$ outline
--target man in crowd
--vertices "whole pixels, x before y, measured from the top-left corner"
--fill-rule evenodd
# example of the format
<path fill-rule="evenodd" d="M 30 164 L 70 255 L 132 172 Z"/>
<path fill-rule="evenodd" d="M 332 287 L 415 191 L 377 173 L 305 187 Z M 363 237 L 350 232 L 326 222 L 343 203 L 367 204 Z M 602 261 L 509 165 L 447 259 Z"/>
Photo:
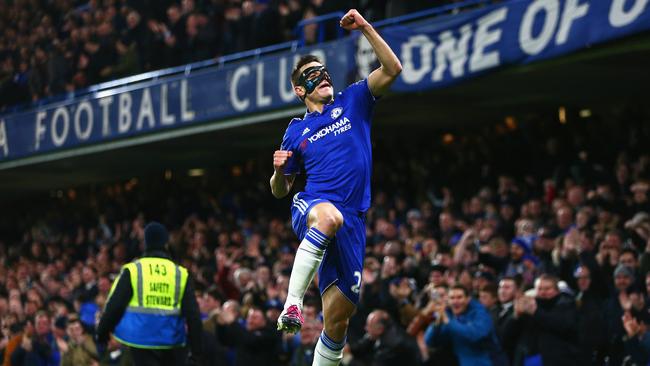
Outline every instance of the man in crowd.
<path fill-rule="evenodd" d="M 44 311 L 38 311 L 34 320 L 34 327 L 26 327 L 22 337 L 22 342 L 12 354 L 11 361 L 11 365 L 34 365 L 59 366 L 61 359 L 61 354 L 52 330 L 52 326 L 49 315 Z"/>
<path fill-rule="evenodd" d="M 91 336 L 87 335 L 80 320 L 77 316 L 71 316 L 68 320 L 67 325 L 68 343 L 63 343 L 62 352 L 62 359 L 61 366 L 89 365 L 99 360 L 99 358 L 96 345 Z"/>
<path fill-rule="evenodd" d="M 496 333 L 504 352 L 512 363 L 514 355 L 514 350 L 517 339 L 512 337 L 508 337 L 508 329 L 512 324 L 514 320 L 514 301 L 519 292 L 519 287 L 515 277 L 504 277 L 499 281 L 498 292 L 498 298 L 499 302 L 497 318 L 495 325 Z"/>
<path fill-rule="evenodd" d="M 435 321 L 428 328 L 425 335 L 426 342 L 431 346 L 450 345 L 458 359 L 460 366 L 479 365 L 491 366 L 496 362 L 501 362 L 502 356 L 490 315 L 483 305 L 472 299 L 467 289 L 459 285 L 453 285 L 449 291 L 447 304 L 439 302 L 435 308 L 434 313 Z"/>
<path fill-rule="evenodd" d="M 238 322 L 238 315 L 234 308 L 227 308 L 223 307 L 217 318 L 217 332 L 220 342 L 227 346 L 235 348 L 235 366 L 262 366 L 266 365 L 271 366 L 279 364 L 278 353 L 280 341 L 280 336 L 273 328 L 266 318 L 263 310 L 256 307 L 251 307 L 248 311 L 245 327 Z"/>
<path fill-rule="evenodd" d="M 543 365 L 574 366 L 577 355 L 577 316 L 575 303 L 573 298 L 560 293 L 557 276 L 543 274 L 536 282 L 535 290 L 536 294 L 535 298 L 523 296 L 516 301 L 514 307 L 515 316 L 522 328 L 522 338 L 529 342 L 525 357 L 528 361 L 540 359 Z"/>
<path fill-rule="evenodd" d="M 417 365 L 419 362 L 419 352 L 417 344 L 413 338 L 407 335 L 403 328 L 394 322 L 386 311 L 382 310 L 375 310 L 368 315 L 365 328 L 366 330 L 364 337 L 357 342 L 350 345 L 350 349 L 356 361 L 355 365 L 387 366 L 400 364 L 405 365 Z"/>

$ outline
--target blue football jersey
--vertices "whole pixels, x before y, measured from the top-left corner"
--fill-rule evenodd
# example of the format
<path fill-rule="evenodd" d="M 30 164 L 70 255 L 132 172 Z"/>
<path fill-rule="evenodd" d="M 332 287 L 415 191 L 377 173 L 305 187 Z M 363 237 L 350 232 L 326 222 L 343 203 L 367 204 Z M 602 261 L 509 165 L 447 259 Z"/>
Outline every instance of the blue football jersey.
<path fill-rule="evenodd" d="M 325 199 L 348 208 L 365 212 L 370 206 L 370 188 L 372 164 L 372 151 L 370 137 L 371 120 L 375 99 L 369 89 L 367 80 L 362 80 L 351 85 L 335 95 L 334 101 L 324 107 L 322 114 L 316 111 L 305 114 L 303 119 L 297 118 L 292 120 L 286 130 L 281 147 L 282 150 L 291 150 L 293 154 L 285 168 L 285 175 L 304 172 L 306 176 L 305 192 L 318 198 Z"/>

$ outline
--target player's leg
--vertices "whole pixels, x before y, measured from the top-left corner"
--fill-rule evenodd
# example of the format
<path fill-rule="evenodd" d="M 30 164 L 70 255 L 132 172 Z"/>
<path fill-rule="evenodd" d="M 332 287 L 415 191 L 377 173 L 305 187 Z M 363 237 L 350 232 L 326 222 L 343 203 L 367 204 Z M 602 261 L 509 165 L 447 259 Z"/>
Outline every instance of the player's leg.
<path fill-rule="evenodd" d="M 342 358 L 343 350 L 346 341 L 346 337 L 349 320 L 355 311 L 356 307 L 341 291 L 337 286 L 330 286 L 322 296 L 323 304 L 324 327 L 315 349 L 313 366 L 333 366 L 338 365 Z"/>
<path fill-rule="evenodd" d="M 342 357 L 342 350 L 345 344 L 347 330 L 350 318 L 354 312 L 358 303 L 362 278 L 363 263 L 365 255 L 365 220 L 358 215 L 346 214 L 344 224 L 337 233 L 336 240 L 329 248 L 319 273 L 319 286 L 323 302 L 324 328 L 315 350 L 313 365 L 337 365 Z"/>
<path fill-rule="evenodd" d="M 301 313 L 303 297 L 322 261 L 325 250 L 343 223 L 343 216 L 335 206 L 326 201 L 321 201 L 310 207 L 306 203 L 294 202 L 294 205 L 302 206 L 306 211 L 307 217 L 307 230 L 300 244 L 296 254 L 289 282 L 288 293 L 283 312 L 278 319 L 278 329 L 290 332 L 297 332 L 302 324 L 302 317 Z"/>

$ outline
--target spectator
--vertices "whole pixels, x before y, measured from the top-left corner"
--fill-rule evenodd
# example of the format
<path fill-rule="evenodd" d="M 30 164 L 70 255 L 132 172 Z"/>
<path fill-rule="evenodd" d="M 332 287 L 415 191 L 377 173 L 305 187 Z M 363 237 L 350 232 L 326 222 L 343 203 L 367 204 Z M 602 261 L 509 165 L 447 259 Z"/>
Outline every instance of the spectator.
<path fill-rule="evenodd" d="M 526 325 L 536 317 L 521 310 L 517 320 L 511 310 L 526 308 L 511 299 L 519 295 L 519 277 L 502 277 L 506 266 L 512 262 L 508 237 L 501 228 L 500 207 L 503 201 L 513 234 L 532 250 L 526 258 L 531 268 L 521 292 L 544 271 L 558 275 L 577 292 L 574 340 L 581 352 L 575 354 L 575 364 L 609 362 L 615 364 L 626 357 L 635 357 L 627 340 L 633 340 L 624 322 L 625 308 L 644 306 L 636 289 L 627 289 L 645 277 L 648 251 L 644 214 L 636 208 L 630 186 L 648 177 L 647 152 L 629 148 L 635 144 L 626 134 L 604 144 L 595 136 L 614 136 L 622 125 L 636 139 L 647 140 L 646 118 L 642 117 L 603 122 L 603 126 L 593 126 L 594 137 L 581 131 L 579 123 L 562 125 L 530 121 L 531 137 L 523 139 L 518 130 L 458 132 L 453 144 L 444 144 L 441 139 L 415 136 L 405 145 L 395 136 L 375 136 L 376 173 L 374 202 L 367 219 L 368 243 L 362 282 L 362 297 L 357 316 L 350 322 L 349 343 L 354 344 L 363 337 L 366 318 L 373 310 L 384 310 L 393 316 L 395 327 L 404 327 L 408 318 L 399 317 L 407 307 L 418 311 L 419 329 L 411 333 L 420 344 L 419 353 L 428 364 L 453 364 L 441 352 L 454 347 L 426 348 L 423 330 L 433 321 L 430 307 L 433 290 L 439 293 L 457 278 L 476 289 L 486 276 L 471 276 L 477 273 L 494 273 L 494 281 L 499 283 L 500 314 L 494 328 L 507 354 L 518 361 L 517 355 L 539 355 L 538 331 Z M 56 341 L 64 337 L 61 328 L 69 313 L 82 311 L 78 296 L 85 288 L 86 268 L 94 268 L 99 296 L 87 299 L 90 319 L 102 305 L 121 266 L 142 253 L 143 224 L 148 217 L 161 216 L 168 220 L 175 258 L 185 264 L 198 284 L 204 316 L 227 309 L 264 307 L 268 320 L 278 311 L 273 308 L 286 297 L 288 273 L 297 243 L 286 222 L 286 210 L 258 187 L 268 163 L 259 159 L 243 160 L 239 163 L 219 165 L 200 180 L 174 176 L 169 180 L 143 175 L 136 180 L 74 187 L 55 197 L 36 195 L 6 200 L 6 206 L 26 208 L 0 213 L 0 317 L 10 326 L 9 339 L 0 345 L 8 364 L 22 342 L 22 327 L 34 339 L 32 315 L 45 310 L 55 319 L 51 334 Z M 607 184 L 587 177 L 579 183 L 586 196 L 580 207 L 562 219 L 575 225 L 576 230 L 558 232 L 555 218 L 559 210 L 570 206 L 568 192 L 576 183 L 565 179 L 566 162 L 575 159 L 571 144 L 559 144 L 567 134 L 599 148 L 599 155 L 612 157 L 598 161 Z M 83 31 L 72 26 L 70 40 L 85 56 L 84 44 L 99 42 L 93 30 Z M 128 355 L 119 345 L 109 344 L 100 364 L 129 363 Z M 90 13 L 61 19 L 72 22 L 96 24 Z M 11 82 L 27 77 L 29 66 L 21 77 L 17 61 L 11 61 Z M 206 295 L 212 286 L 223 294 L 223 306 Z M 319 309 L 305 306 L 304 314 L 307 319 L 318 319 Z M 310 288 L 307 302 L 320 303 L 318 289 Z M 14 52 L 23 54 L 31 63 L 32 47 L 17 47 Z M 635 266 L 633 251 L 640 253 L 638 271 L 626 270 L 624 264 Z M 131 9 L 124 9 L 111 24 L 123 22 Z M 512 284 L 513 291 L 502 297 L 501 284 Z M 462 236 L 473 237 L 465 245 L 467 253 L 460 253 Z M 208 5 L 197 2 L 194 12 L 205 13 Z M 294 354 L 275 351 L 288 364 Z M 496 171 L 520 172 L 500 179 Z M 557 303 L 570 302 L 570 295 L 560 294 Z M 540 328 L 543 337 L 556 335 L 551 330 Z M 235 322 L 245 327 L 246 321 L 237 317 Z M 146 26 L 151 19 L 141 10 Z M 538 240 L 530 240 L 530 233 L 538 233 Z M 92 13 L 107 17 L 110 11 Z M 525 147 L 513 143 L 526 140 Z M 9 14 L 0 10 L 0 19 Z M 640 329 L 643 319 L 635 319 Z M 507 331 L 513 320 L 513 333 Z"/>
<path fill-rule="evenodd" d="M 217 307 L 210 312 L 207 318 L 203 320 L 202 345 L 204 357 L 203 358 L 204 364 L 209 365 L 225 365 L 229 364 L 227 357 L 227 351 L 217 336 L 217 332 L 219 313 L 221 311 L 221 307 Z M 201 307 L 201 301 L 197 300 L 200 305 Z"/>
<path fill-rule="evenodd" d="M 317 319 L 307 319 L 301 329 L 299 336 L 299 345 L 293 352 L 290 365 L 293 366 L 308 366 L 312 365 L 314 356 L 314 349 L 315 347 L 323 327 L 322 322 Z"/>
<path fill-rule="evenodd" d="M 623 248 L 619 256 L 619 265 L 622 265 L 632 270 L 634 275 L 635 280 L 640 278 L 639 269 L 638 252 L 634 249 L 630 247 L 626 247 L 628 248 Z"/>
<path fill-rule="evenodd" d="M 622 318 L 622 320 L 626 333 L 623 339 L 625 350 L 625 361 L 631 364 L 643 365 L 648 363 L 650 359 L 650 335 L 647 327 L 647 323 L 640 319 L 635 318 L 630 312 L 626 312 Z"/>
<path fill-rule="evenodd" d="M 98 362 L 99 358 L 96 345 L 90 336 L 85 333 L 82 323 L 77 317 L 72 317 L 68 320 L 67 329 L 67 333 L 70 341 L 66 342 L 61 339 L 56 341 L 62 353 L 61 366 L 88 365 L 92 364 L 93 361 Z"/>
<path fill-rule="evenodd" d="M 208 318 L 215 310 L 219 309 L 224 301 L 224 296 L 218 288 L 214 287 L 202 292 L 196 290 L 197 296 L 197 301 L 201 315 L 201 319 L 204 320 Z"/>
<path fill-rule="evenodd" d="M 583 265 L 577 268 L 574 274 L 577 280 L 577 287 L 578 293 L 576 297 L 576 303 L 578 314 L 578 338 L 581 364 L 597 364 L 603 362 L 604 348 L 607 337 L 604 336 L 606 331 L 605 322 L 603 318 L 603 308 L 604 300 L 599 292 L 594 288 L 590 268 Z"/>
<path fill-rule="evenodd" d="M 460 365 L 492 365 L 501 359 L 500 351 L 494 328 L 488 312 L 480 303 L 470 297 L 467 289 L 463 286 L 455 285 L 450 288 L 448 296 L 448 304 L 438 302 L 435 307 L 436 320 L 427 330 L 425 337 L 428 344 L 432 346 L 439 345 L 450 345 L 458 359 Z"/>
<path fill-rule="evenodd" d="M 500 280 L 497 292 L 498 300 L 498 310 L 497 319 L 495 323 L 495 328 L 498 339 L 510 363 L 514 360 L 515 347 L 517 343 L 517 339 L 513 337 L 510 329 L 513 325 L 515 321 L 514 314 L 514 302 L 519 293 L 519 285 L 515 277 L 505 277 Z"/>
<path fill-rule="evenodd" d="M 535 260 L 531 255 L 531 248 L 528 240 L 518 237 L 512 240 L 510 248 L 510 260 L 504 272 L 505 276 L 521 276 L 524 284 L 528 286 L 532 284 L 536 274 L 536 270 L 534 266 Z"/>
<path fill-rule="evenodd" d="M 526 300 L 526 297 L 520 298 L 515 304 L 515 315 L 522 324 L 524 333 L 523 338 L 532 341 L 526 357 L 530 360 L 536 358 L 541 359 L 542 364 L 555 365 L 574 365 L 577 354 L 577 331 L 576 310 L 574 300 L 565 294 L 561 294 L 558 285 L 558 279 L 551 275 L 544 274 L 537 280 L 535 289 L 536 295 L 535 299 Z"/>
<path fill-rule="evenodd" d="M 447 299 L 448 286 L 443 283 L 436 285 L 433 280 L 422 293 L 429 299 L 427 304 L 423 308 L 418 315 L 416 315 L 407 328 L 407 333 L 411 336 L 415 337 L 419 348 L 422 361 L 424 365 L 458 365 L 457 360 L 452 350 L 444 345 L 433 347 L 428 347 L 425 338 L 425 330 L 434 319 L 434 310 L 439 302 L 446 303 Z"/>
<path fill-rule="evenodd" d="M 411 365 L 415 365 L 419 363 L 419 354 L 415 340 L 408 337 L 402 328 L 394 323 L 387 312 L 382 310 L 376 310 L 368 315 L 365 329 L 366 333 L 362 339 L 357 342 L 350 345 L 350 350 L 354 358 L 354 365 L 366 365 L 371 366 L 393 365 L 401 363 Z"/>
<path fill-rule="evenodd" d="M 611 361 L 617 363 L 621 363 L 623 359 L 623 346 L 622 339 L 625 333 L 621 320 L 626 309 L 629 309 L 629 302 L 628 289 L 634 284 L 633 271 L 629 268 L 619 264 L 614 273 L 614 280 L 616 292 L 615 295 L 609 297 L 604 304 L 604 318 L 606 322 L 607 348 L 606 352 Z"/>
<path fill-rule="evenodd" d="M 55 338 L 52 332 L 52 327 L 49 316 L 45 311 L 40 311 L 35 315 L 33 333 L 28 332 L 31 330 L 28 326 L 23 334 L 21 345 L 17 347 L 11 357 L 11 364 L 21 366 L 41 365 L 54 366 L 59 365 L 61 360 L 61 354 Z"/>
<path fill-rule="evenodd" d="M 480 288 L 478 295 L 478 299 L 481 304 L 487 309 L 492 319 L 492 324 L 496 325 L 498 322 L 498 318 L 500 311 L 498 304 L 498 300 L 497 287 L 492 283 L 487 283 Z"/>
<path fill-rule="evenodd" d="M 224 309 L 219 313 L 217 331 L 220 341 L 225 345 L 234 347 L 236 355 L 235 360 L 235 366 L 260 365 L 276 365 L 278 362 L 278 345 L 280 341 L 279 335 L 269 324 L 261 308 L 253 307 L 248 310 L 245 327 L 241 325 L 237 322 L 237 315 L 235 311 Z"/>
<path fill-rule="evenodd" d="M 16 318 L 6 316 L 2 321 L 3 330 L 2 328 L 4 338 L 2 343 L 3 355 L 3 366 L 12 366 L 12 359 L 14 351 L 22 344 L 24 334 L 33 334 L 33 322 L 30 320 L 25 321 L 24 324 L 19 323 Z"/>
<path fill-rule="evenodd" d="M 77 292 L 76 296 L 82 303 L 85 302 L 93 301 L 98 294 L 99 291 L 97 286 L 96 273 L 95 269 L 87 266 L 82 269 L 82 283 L 76 291 Z"/>
<path fill-rule="evenodd" d="M 110 80 L 131 75 L 136 74 L 141 70 L 140 57 L 136 49 L 137 45 L 126 37 L 125 39 L 117 40 L 114 46 L 118 56 L 118 61 L 113 65 L 109 65 L 103 68 L 100 72 L 100 76 L 105 79 Z"/>
<path fill-rule="evenodd" d="M 185 62 L 199 61 L 296 39 L 296 27 L 299 21 L 332 12 L 345 10 L 345 3 L 340 1 L 308 2 L 294 0 L 265 2 L 225 0 L 207 2 L 181 1 L 176 0 L 157 2 L 95 2 L 78 5 L 68 2 L 56 2 L 49 4 L 17 2 L 7 3 L 0 10 L 0 108 L 36 100 L 85 87 L 98 82 L 135 73 L 179 65 Z M 360 8 L 370 19 L 377 20 L 386 16 L 389 5 L 385 0 Z M 336 20 L 324 24 L 324 40 L 331 40 L 338 34 Z M 305 38 L 309 44 L 318 41 L 318 24 L 305 27 Z M 402 8 L 409 13 L 432 5 L 418 0 L 418 6 Z"/>

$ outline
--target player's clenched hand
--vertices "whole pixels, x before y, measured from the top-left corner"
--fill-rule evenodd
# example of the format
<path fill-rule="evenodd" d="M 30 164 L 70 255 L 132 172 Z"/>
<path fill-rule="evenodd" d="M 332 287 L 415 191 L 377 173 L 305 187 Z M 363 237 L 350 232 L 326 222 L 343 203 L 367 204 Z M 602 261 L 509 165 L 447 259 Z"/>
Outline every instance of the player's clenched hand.
<path fill-rule="evenodd" d="M 276 150 L 274 153 L 273 160 L 274 170 L 282 174 L 289 158 L 292 156 L 293 152 L 291 151 L 280 150 Z"/>
<path fill-rule="evenodd" d="M 350 30 L 361 29 L 369 24 L 359 13 L 356 9 L 351 9 L 341 18 L 340 22 L 340 26 L 345 29 Z"/>

